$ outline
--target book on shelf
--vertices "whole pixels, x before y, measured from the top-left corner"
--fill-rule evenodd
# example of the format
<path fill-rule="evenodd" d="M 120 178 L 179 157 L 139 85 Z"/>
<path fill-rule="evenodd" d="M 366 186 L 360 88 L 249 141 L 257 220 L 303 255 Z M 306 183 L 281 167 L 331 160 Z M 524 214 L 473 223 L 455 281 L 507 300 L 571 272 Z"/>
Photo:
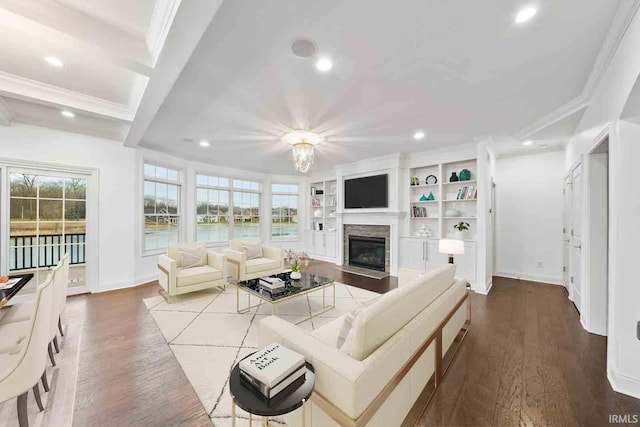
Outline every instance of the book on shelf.
<path fill-rule="evenodd" d="M 428 217 L 428 215 L 427 211 L 425 207 L 416 206 L 412 206 L 412 214 L 413 218 L 421 218 Z"/>
<path fill-rule="evenodd" d="M 271 398 L 305 374 L 306 370 L 304 356 L 276 343 L 273 343 L 244 359 L 239 364 L 240 373 L 265 397 Z"/>

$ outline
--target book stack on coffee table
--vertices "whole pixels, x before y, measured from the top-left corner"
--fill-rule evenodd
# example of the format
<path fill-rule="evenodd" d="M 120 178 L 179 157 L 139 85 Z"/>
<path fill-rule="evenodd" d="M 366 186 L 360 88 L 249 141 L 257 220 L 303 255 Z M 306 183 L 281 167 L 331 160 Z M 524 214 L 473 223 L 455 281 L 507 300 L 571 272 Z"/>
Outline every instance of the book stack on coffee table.
<path fill-rule="evenodd" d="M 304 383 L 306 370 L 304 356 L 278 344 L 274 343 L 240 361 L 239 366 L 241 380 L 246 384 L 260 393 L 265 399 L 274 400 L 287 395 Z"/>
<path fill-rule="evenodd" d="M 285 282 L 281 279 L 276 277 L 267 277 L 259 279 L 259 285 L 262 290 L 268 292 L 272 296 L 276 296 L 281 294 L 285 291 L 286 287 Z"/>

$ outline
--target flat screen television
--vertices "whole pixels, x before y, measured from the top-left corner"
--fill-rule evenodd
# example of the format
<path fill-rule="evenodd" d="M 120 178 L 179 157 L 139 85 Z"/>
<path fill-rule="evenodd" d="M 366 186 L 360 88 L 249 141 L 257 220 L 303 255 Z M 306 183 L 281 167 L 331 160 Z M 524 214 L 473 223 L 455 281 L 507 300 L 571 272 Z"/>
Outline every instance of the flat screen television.
<path fill-rule="evenodd" d="M 374 208 L 388 208 L 388 174 L 382 175 L 369 176 L 360 178 L 348 179 L 344 180 L 344 188 L 345 192 L 344 205 L 345 209 Z"/>

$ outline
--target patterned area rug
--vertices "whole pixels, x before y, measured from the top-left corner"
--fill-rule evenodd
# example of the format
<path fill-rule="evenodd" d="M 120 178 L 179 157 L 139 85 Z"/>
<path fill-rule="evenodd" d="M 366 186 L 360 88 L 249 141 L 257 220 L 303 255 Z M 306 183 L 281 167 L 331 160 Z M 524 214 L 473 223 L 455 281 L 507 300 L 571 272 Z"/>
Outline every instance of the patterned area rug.
<path fill-rule="evenodd" d="M 208 290 L 177 297 L 170 305 L 160 296 L 145 299 L 144 302 L 197 394 L 215 427 L 231 425 L 231 400 L 228 388 L 228 378 L 230 370 L 239 360 L 258 349 L 258 322 L 271 314 L 271 305 L 264 303 L 244 314 L 237 313 L 237 291 L 234 285 L 229 285 L 226 290 Z M 354 308 L 360 303 L 379 294 L 342 284 L 336 283 L 336 307 L 301 323 L 300 327 L 309 331 L 318 328 Z M 323 310 L 322 289 L 312 293 L 294 298 L 278 305 L 278 316 L 293 323 L 297 322 Z M 248 425 L 248 414 L 237 408 L 237 426 Z M 247 307 L 247 294 L 240 291 L 240 307 Z M 331 304 L 332 290 L 326 289 L 326 304 Z M 283 420 L 275 419 L 273 424 L 284 425 Z M 252 296 L 250 304 L 258 304 L 258 299 Z"/>

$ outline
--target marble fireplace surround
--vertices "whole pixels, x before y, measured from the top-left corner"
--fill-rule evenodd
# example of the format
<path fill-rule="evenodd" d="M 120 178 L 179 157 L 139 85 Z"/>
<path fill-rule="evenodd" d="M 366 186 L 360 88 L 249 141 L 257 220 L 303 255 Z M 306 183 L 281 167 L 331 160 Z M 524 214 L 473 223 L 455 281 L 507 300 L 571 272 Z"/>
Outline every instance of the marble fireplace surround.
<path fill-rule="evenodd" d="M 385 272 L 391 272 L 391 250 L 390 225 L 351 224 L 345 224 L 343 227 L 343 251 L 343 265 L 349 265 L 349 236 L 375 237 L 384 238 L 385 240 Z"/>

